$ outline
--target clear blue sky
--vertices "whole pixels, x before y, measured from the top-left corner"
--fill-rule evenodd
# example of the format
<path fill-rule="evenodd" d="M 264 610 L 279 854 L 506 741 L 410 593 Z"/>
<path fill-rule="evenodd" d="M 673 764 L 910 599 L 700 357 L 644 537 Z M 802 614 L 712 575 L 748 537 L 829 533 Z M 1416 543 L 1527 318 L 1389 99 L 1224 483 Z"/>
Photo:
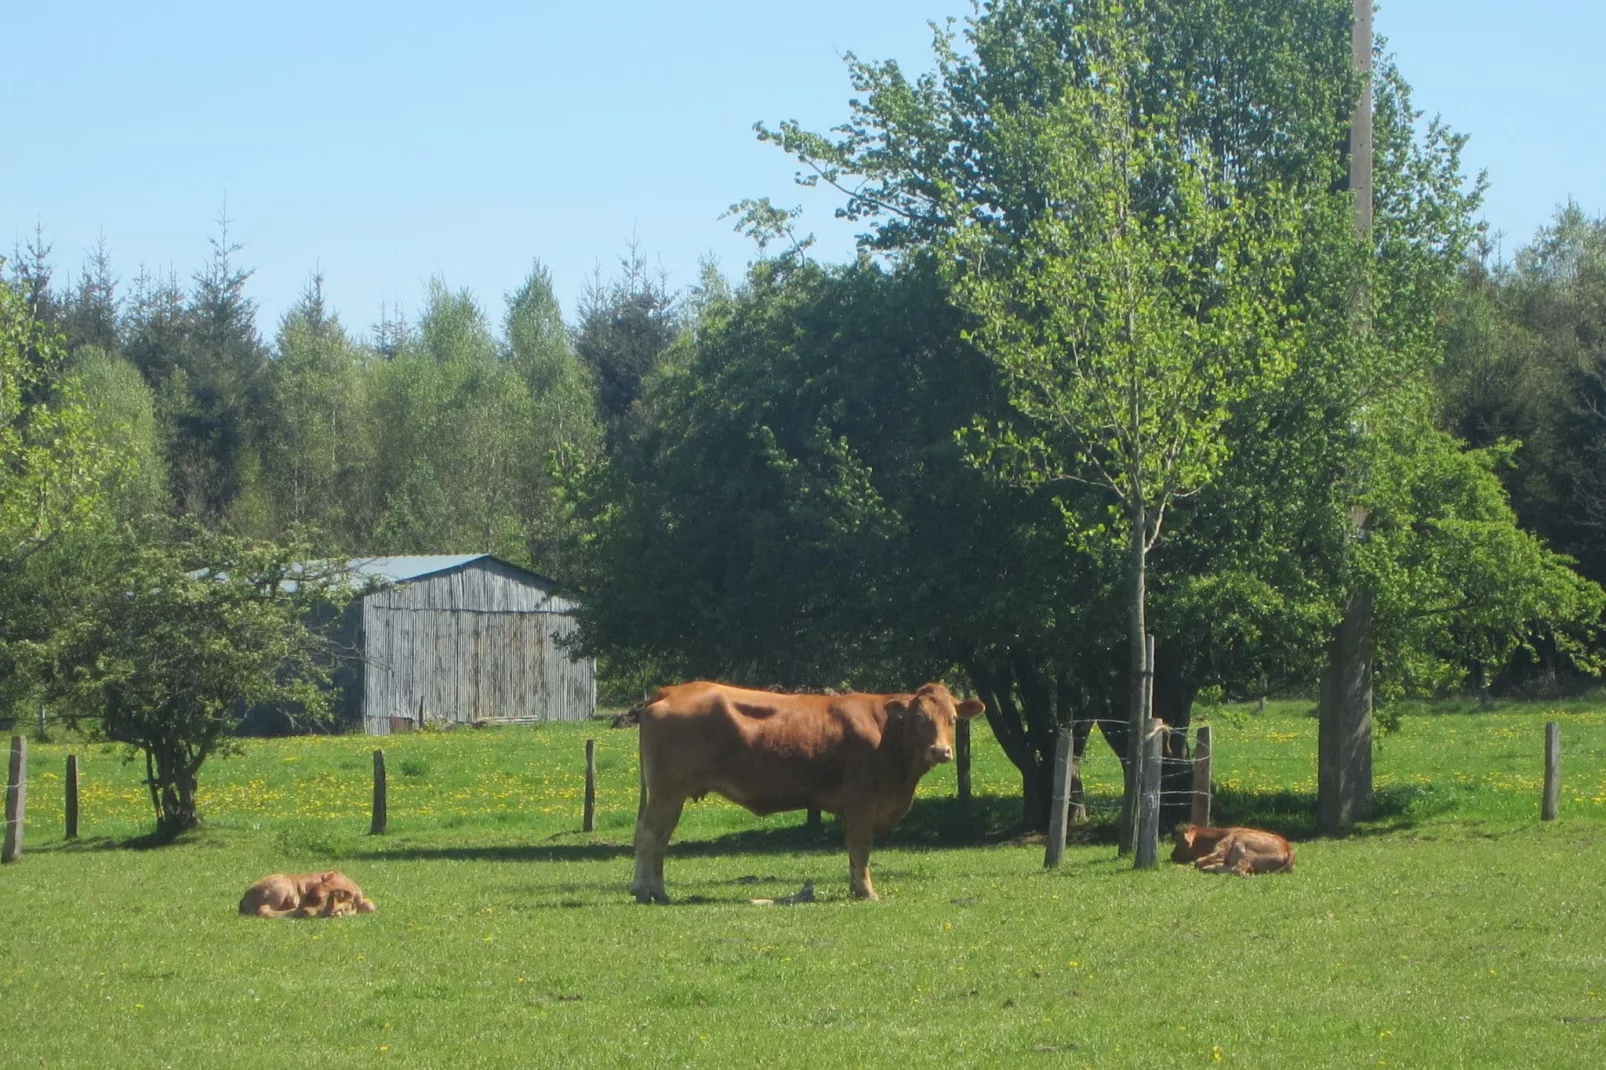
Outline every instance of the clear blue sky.
<path fill-rule="evenodd" d="M 125 288 L 141 265 L 187 277 L 203 263 L 225 203 L 267 337 L 316 266 L 325 273 L 325 294 L 350 328 L 366 330 L 386 303 L 416 310 L 431 275 L 474 292 L 494 319 L 537 256 L 551 269 L 566 316 L 597 265 L 610 275 L 631 236 L 676 289 L 694 281 L 699 257 L 710 253 L 735 278 L 753 251 L 720 215 L 734 200 L 759 196 L 802 206 L 826 260 L 850 256 L 853 231 L 831 220 L 832 198 L 792 187 L 792 162 L 752 136 L 753 122 L 795 118 L 818 130 L 844 119 L 850 90 L 840 55 L 897 59 L 911 72 L 929 67 L 929 19 L 970 13 L 967 0 L 811 0 L 807 4 L 722 0 L 680 5 L 622 0 L 569 3 L 282 2 L 271 5 L 159 0 L 136 4 L 83 1 L 16 5 L 0 19 L 6 72 L 6 154 L 0 170 L 0 252 L 30 238 L 37 222 L 53 246 L 58 281 L 75 277 L 86 253 L 103 234 Z M 1465 162 L 1491 176 L 1485 216 L 1513 252 L 1570 196 L 1592 215 L 1606 214 L 1605 5 L 1592 0 L 1390 0 L 1375 17 L 1424 109 L 1472 136 Z"/>

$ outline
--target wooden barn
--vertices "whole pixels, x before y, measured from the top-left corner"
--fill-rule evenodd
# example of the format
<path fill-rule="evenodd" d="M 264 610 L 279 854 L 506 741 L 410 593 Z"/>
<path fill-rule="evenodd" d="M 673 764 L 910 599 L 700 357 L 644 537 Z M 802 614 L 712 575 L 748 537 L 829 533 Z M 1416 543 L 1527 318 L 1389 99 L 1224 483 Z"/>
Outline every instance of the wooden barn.
<path fill-rule="evenodd" d="M 343 630 L 357 657 L 340 681 L 345 716 L 360 716 L 366 733 L 381 734 L 412 730 L 426 724 L 585 719 L 595 710 L 595 676 L 593 659 L 571 657 L 565 642 L 575 635 L 574 602 L 558 593 L 553 581 L 486 554 L 360 558 L 349 563 L 357 578 L 381 585 L 353 602 Z"/>

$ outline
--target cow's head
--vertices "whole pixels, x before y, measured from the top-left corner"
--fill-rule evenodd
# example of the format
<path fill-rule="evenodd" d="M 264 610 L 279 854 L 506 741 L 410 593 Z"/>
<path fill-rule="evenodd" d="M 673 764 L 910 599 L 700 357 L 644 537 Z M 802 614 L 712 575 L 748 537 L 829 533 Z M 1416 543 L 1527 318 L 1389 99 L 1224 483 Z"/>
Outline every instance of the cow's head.
<path fill-rule="evenodd" d="M 953 759 L 953 728 L 959 719 L 969 719 L 985 711 L 985 704 L 979 699 L 957 700 L 943 683 L 927 683 L 911 696 L 888 700 L 888 711 L 891 716 L 906 721 L 908 728 L 912 757 L 922 756 L 928 765 L 943 764 Z"/>

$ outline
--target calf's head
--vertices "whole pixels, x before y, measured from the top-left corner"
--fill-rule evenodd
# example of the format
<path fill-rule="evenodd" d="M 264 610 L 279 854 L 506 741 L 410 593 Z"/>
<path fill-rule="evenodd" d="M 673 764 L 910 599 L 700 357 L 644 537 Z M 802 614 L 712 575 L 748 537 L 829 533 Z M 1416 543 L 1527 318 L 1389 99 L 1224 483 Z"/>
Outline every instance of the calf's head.
<path fill-rule="evenodd" d="M 373 912 L 376 908 L 373 901 L 364 897 L 359 887 L 349 878 L 337 871 L 325 875 L 319 886 L 327 902 L 324 911 L 328 916 L 339 916 L 364 912 Z"/>
<path fill-rule="evenodd" d="M 947 687 L 940 683 L 927 683 L 906 699 L 893 699 L 888 701 L 888 711 L 891 718 L 901 721 L 905 726 L 911 757 L 923 760 L 928 767 L 953 760 L 953 729 L 958 720 L 971 718 L 985 711 L 985 704 L 979 699 L 956 700 Z"/>

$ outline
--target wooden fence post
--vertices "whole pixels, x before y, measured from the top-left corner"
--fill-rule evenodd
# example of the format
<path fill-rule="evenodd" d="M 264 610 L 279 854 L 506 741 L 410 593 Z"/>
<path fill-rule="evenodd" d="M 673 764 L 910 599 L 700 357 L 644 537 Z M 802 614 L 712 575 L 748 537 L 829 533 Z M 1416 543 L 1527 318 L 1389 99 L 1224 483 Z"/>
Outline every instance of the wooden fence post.
<path fill-rule="evenodd" d="M 810 828 L 820 828 L 822 824 L 822 813 L 820 809 L 816 808 L 810 808 L 807 810 L 805 827 Z"/>
<path fill-rule="evenodd" d="M 1139 799 L 1139 824 L 1135 855 L 1134 868 L 1154 868 L 1158 863 L 1158 833 L 1160 812 L 1161 760 L 1164 731 L 1159 722 L 1151 717 L 1145 721 L 1141 744 L 1143 755 L 1141 793 Z"/>
<path fill-rule="evenodd" d="M 957 784 L 957 796 L 961 812 L 968 811 L 971 799 L 971 719 L 965 718 L 959 720 L 955 729 L 955 753 Z"/>
<path fill-rule="evenodd" d="M 593 832 L 595 825 L 596 738 L 588 738 L 586 742 L 586 764 L 585 787 L 582 832 Z"/>
<path fill-rule="evenodd" d="M 1553 820 L 1557 817 L 1559 806 L 1561 748 L 1558 721 L 1549 721 L 1545 727 L 1545 768 L 1541 819 L 1547 821 Z"/>
<path fill-rule="evenodd" d="M 1203 724 L 1197 730 L 1194 754 L 1194 768 L 1192 806 L 1190 823 L 1202 826 L 1210 826 L 1212 800 L 1211 727 Z"/>
<path fill-rule="evenodd" d="M 66 760 L 65 811 L 65 838 L 70 839 L 77 838 L 79 831 L 79 798 L 78 783 L 79 775 L 77 754 L 69 754 Z"/>
<path fill-rule="evenodd" d="M 0 847 L 0 863 L 9 863 L 17 860 L 22 852 L 25 817 L 26 783 L 26 737 L 12 736 L 5 806 L 5 823 L 3 843 Z"/>
<path fill-rule="evenodd" d="M 1128 740 L 1126 746 L 1127 756 L 1124 766 L 1122 805 L 1118 821 L 1117 840 L 1117 857 L 1125 857 L 1134 850 L 1140 819 L 1140 799 L 1144 778 L 1142 770 L 1145 752 L 1142 740 L 1147 722 L 1152 716 L 1153 681 L 1155 661 L 1155 640 L 1153 635 L 1144 635 L 1144 663 L 1139 681 L 1140 691 L 1140 715 L 1136 723 L 1129 721 Z"/>
<path fill-rule="evenodd" d="M 1064 724 L 1057 731 L 1053 768 L 1049 826 L 1044 863 L 1045 869 L 1060 866 L 1064 855 L 1071 786 L 1074 781 L 1073 736 L 1070 725 Z"/>
<path fill-rule="evenodd" d="M 386 831 L 387 819 L 387 789 L 384 753 L 382 749 L 376 749 L 373 753 L 374 783 L 373 792 L 373 808 L 370 835 L 382 834 Z"/>

